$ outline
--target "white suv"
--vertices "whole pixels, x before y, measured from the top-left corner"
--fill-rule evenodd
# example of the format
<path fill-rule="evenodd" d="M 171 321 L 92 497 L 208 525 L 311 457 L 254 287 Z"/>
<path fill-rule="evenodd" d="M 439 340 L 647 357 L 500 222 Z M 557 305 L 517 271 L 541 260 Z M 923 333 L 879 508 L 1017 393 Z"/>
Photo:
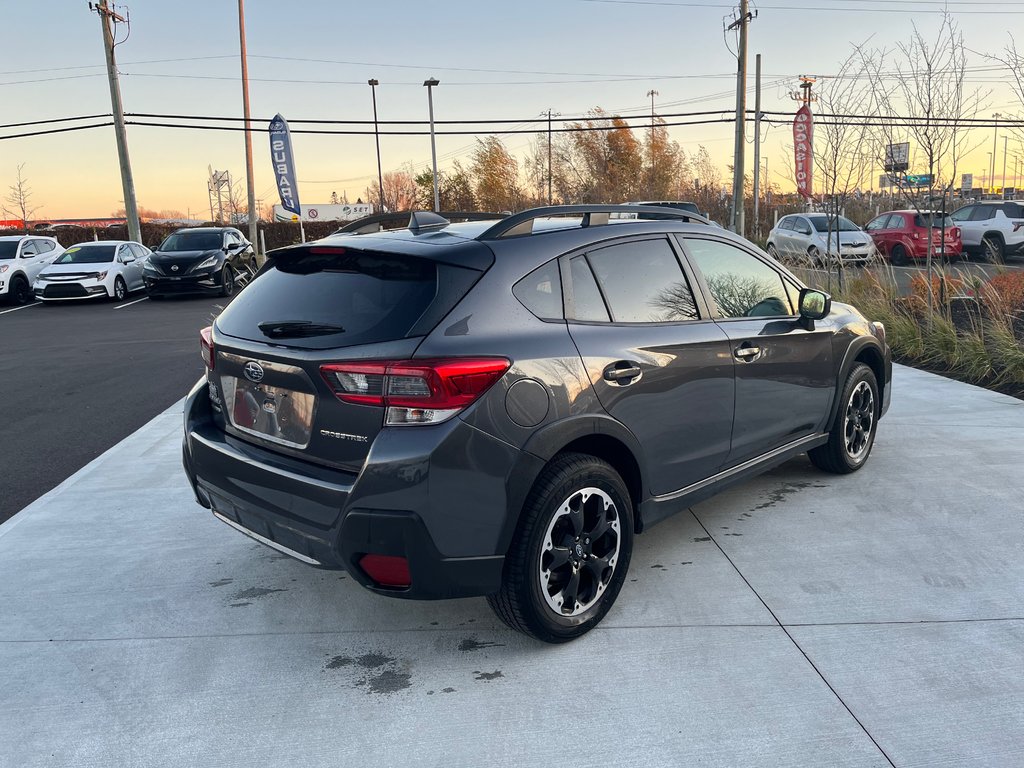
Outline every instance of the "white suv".
<path fill-rule="evenodd" d="M 984 256 L 988 260 L 1000 264 L 1007 255 L 1021 254 L 1024 249 L 1024 203 L 1011 201 L 987 201 L 966 206 L 952 213 L 950 217 L 960 229 L 964 250 Z"/>
<path fill-rule="evenodd" d="M 0 236 L 0 301 L 7 300 L 20 306 L 34 301 L 32 286 L 40 271 L 63 253 L 64 249 L 54 238 L 29 235 L 17 235 L 15 236 Z"/>

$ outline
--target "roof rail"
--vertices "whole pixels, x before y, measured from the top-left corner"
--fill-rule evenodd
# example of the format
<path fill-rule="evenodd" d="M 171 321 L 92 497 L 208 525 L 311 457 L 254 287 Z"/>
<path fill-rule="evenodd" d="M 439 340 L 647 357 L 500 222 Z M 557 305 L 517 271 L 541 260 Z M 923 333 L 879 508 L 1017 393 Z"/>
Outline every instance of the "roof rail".
<path fill-rule="evenodd" d="M 611 213 L 633 214 L 642 219 L 638 214 L 653 214 L 658 220 L 671 219 L 678 219 L 682 221 L 710 224 L 709 220 L 703 216 L 686 211 L 653 206 L 594 204 L 596 205 L 569 205 L 538 207 L 515 214 L 496 223 L 476 238 L 481 241 L 533 234 L 533 224 L 538 219 L 562 216 L 578 216 L 582 218 L 581 228 L 608 224 Z"/>
<path fill-rule="evenodd" d="M 369 234 L 387 230 L 407 228 L 413 211 L 401 211 L 372 214 L 353 221 L 342 224 L 332 235 L 351 234 Z M 493 212 L 440 211 L 438 215 L 451 222 L 460 221 L 472 221 L 500 219 L 510 214 Z"/>

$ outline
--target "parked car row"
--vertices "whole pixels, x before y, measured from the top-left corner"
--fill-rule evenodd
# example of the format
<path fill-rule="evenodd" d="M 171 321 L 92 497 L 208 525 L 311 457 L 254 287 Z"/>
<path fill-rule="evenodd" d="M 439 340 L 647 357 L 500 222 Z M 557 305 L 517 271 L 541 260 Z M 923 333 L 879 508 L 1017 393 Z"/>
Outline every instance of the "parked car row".
<path fill-rule="evenodd" d="M 110 298 L 120 301 L 133 292 L 144 291 L 152 299 L 189 293 L 205 293 L 227 297 L 233 295 L 237 284 L 248 280 L 258 269 L 253 247 L 237 229 L 230 227 L 180 229 L 167 237 L 154 251 L 135 241 L 91 241 L 64 248 L 54 238 L 30 235 L 0 236 L 0 298 L 19 305 L 30 303 L 34 298 L 45 302 Z"/>
<path fill-rule="evenodd" d="M 827 263 L 864 264 L 876 257 L 885 258 L 896 266 L 927 259 L 930 250 L 933 258 L 943 260 L 974 256 L 993 263 L 1002 263 L 1006 257 L 1024 253 L 1024 205 L 1018 202 L 986 201 L 966 206 L 945 217 L 938 211 L 895 210 L 882 213 L 870 221 L 863 229 L 848 219 L 820 213 L 793 214 L 782 217 L 768 235 L 767 250 L 774 257 L 807 266 L 821 266 Z"/>

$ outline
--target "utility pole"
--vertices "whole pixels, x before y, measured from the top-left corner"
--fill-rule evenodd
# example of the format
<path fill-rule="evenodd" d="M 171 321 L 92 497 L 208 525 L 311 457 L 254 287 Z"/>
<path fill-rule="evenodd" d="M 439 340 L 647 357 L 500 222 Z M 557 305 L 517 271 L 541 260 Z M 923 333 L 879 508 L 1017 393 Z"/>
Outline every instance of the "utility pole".
<path fill-rule="evenodd" d="M 1003 116 L 999 113 L 994 113 L 992 117 L 995 123 L 994 127 L 993 142 L 993 149 L 991 156 L 989 174 L 991 181 L 991 185 L 993 193 L 995 188 L 995 167 L 997 151 L 998 120 Z"/>
<path fill-rule="evenodd" d="M 547 148 L 548 158 L 548 204 L 553 205 L 553 177 L 552 154 L 552 120 L 554 115 L 558 115 L 561 113 L 555 113 L 550 107 L 546 112 L 548 127 L 548 144 Z"/>
<path fill-rule="evenodd" d="M 375 92 L 379 82 L 377 79 L 369 79 L 368 84 L 371 88 L 373 109 L 375 138 L 378 170 L 379 192 L 379 199 L 380 213 L 384 213 L 384 195 L 382 173 L 379 126 Z"/>
<path fill-rule="evenodd" d="M 754 231 L 756 237 L 760 237 L 761 230 L 760 223 L 760 155 L 761 111 L 761 54 L 757 54 L 755 61 L 755 120 L 753 194 L 754 200 Z"/>
<path fill-rule="evenodd" d="M 740 235 L 744 235 L 744 203 L 743 199 L 744 185 L 745 124 L 746 102 L 746 65 L 749 22 L 754 18 L 748 8 L 748 0 L 740 0 L 739 16 L 727 27 L 727 31 L 739 29 L 739 42 L 737 54 L 737 78 L 733 192 L 732 201 L 730 229 Z"/>
<path fill-rule="evenodd" d="M 1007 186 L 1006 181 L 1007 177 L 1006 170 L 1008 147 L 1008 136 L 1004 136 L 1004 152 L 1003 165 L 1002 180 L 1003 198 L 1006 199 L 1006 193 L 1005 191 Z"/>
<path fill-rule="evenodd" d="M 436 148 L 433 105 L 432 98 L 432 89 L 440 83 L 436 78 L 431 78 L 423 82 L 424 87 L 428 89 L 428 101 L 430 128 L 431 146 L 433 177 L 434 213 L 439 212 L 440 208 L 439 203 L 439 182 L 437 169 Z"/>
<path fill-rule="evenodd" d="M 100 0 L 89 4 L 90 10 L 96 11 L 101 19 L 104 47 L 115 128 L 115 136 L 121 175 L 129 239 L 141 243 L 141 234 L 134 183 L 128 151 L 125 124 L 114 51 L 114 35 L 112 24 L 127 23 L 129 20 L 108 7 L 107 0 Z"/>
<path fill-rule="evenodd" d="M 655 119 L 655 96 L 659 95 L 659 91 L 651 89 L 645 94 L 651 98 L 651 121 L 650 144 L 651 165 L 650 172 L 650 177 L 649 198 L 653 199 L 655 192 Z"/>
<path fill-rule="evenodd" d="M 246 39 L 244 17 L 244 0 L 238 0 L 239 31 L 244 120 L 245 129 L 244 133 L 245 141 L 247 197 L 248 240 L 258 252 L 258 238 L 257 231 L 258 211 L 256 205 L 253 166 L 251 119 L 248 80 Z"/>

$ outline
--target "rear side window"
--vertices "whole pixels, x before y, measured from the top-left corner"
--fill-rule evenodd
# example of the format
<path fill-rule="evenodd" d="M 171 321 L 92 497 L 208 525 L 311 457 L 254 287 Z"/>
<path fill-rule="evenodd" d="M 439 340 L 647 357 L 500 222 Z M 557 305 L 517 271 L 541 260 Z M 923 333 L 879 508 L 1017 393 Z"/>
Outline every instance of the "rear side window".
<path fill-rule="evenodd" d="M 584 256 L 578 256 L 570 260 L 570 275 L 572 283 L 573 317 L 577 320 L 595 322 L 609 322 L 609 316 L 605 305 L 592 272 Z"/>
<path fill-rule="evenodd" d="M 1018 203 L 1012 202 L 1005 202 L 1002 207 L 1005 215 L 1009 218 L 1024 218 L 1024 206 Z"/>
<path fill-rule="evenodd" d="M 513 288 L 513 294 L 528 310 L 540 319 L 553 320 L 563 320 L 562 292 L 557 259 L 553 260 L 537 269 L 516 283 Z"/>
<path fill-rule="evenodd" d="M 666 239 L 635 241 L 611 246 L 590 252 L 587 256 L 609 308 L 613 322 L 632 323 L 672 322 L 697 319 L 698 315 L 694 297 L 686 281 L 674 252 Z"/>
<path fill-rule="evenodd" d="M 315 249 L 279 256 L 232 301 L 216 320 L 218 330 L 230 336 L 296 347 L 318 349 L 384 342 L 428 333 L 468 291 L 480 274 L 477 270 L 435 263 L 427 259 L 395 254 L 338 249 Z"/>
<path fill-rule="evenodd" d="M 883 215 L 869 222 L 865 229 L 867 231 L 878 231 L 885 228 L 885 224 L 889 218 L 887 215 Z"/>

